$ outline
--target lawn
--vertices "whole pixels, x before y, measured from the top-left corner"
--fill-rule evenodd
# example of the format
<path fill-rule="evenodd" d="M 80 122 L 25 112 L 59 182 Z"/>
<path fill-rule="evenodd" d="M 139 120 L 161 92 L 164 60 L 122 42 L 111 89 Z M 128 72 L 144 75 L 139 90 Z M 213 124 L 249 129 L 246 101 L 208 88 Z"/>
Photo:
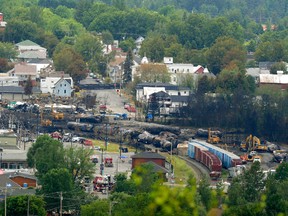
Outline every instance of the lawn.
<path fill-rule="evenodd" d="M 107 152 L 119 152 L 119 149 L 120 145 L 118 143 L 108 142 L 107 148 Z M 95 146 L 99 146 L 101 148 L 105 149 L 105 141 L 101 140 L 93 140 L 93 145 Z M 130 147 L 132 146 L 123 145 L 122 143 L 122 147 L 127 147 L 129 152 L 134 151 L 135 151 L 135 148 Z"/>
<path fill-rule="evenodd" d="M 185 161 L 179 158 L 175 155 L 172 155 L 172 164 L 174 168 L 175 185 L 176 184 L 186 184 L 189 177 L 189 176 L 193 176 L 193 172 L 190 166 L 187 165 Z M 171 156 L 167 153 L 160 153 L 167 158 L 165 159 L 170 162 Z"/>

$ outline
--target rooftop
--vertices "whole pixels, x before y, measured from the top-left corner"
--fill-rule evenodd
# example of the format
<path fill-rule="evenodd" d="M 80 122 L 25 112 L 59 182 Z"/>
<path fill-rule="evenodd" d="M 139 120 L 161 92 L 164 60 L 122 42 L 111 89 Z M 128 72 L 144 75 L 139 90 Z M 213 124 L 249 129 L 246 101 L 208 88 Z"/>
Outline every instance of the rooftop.
<path fill-rule="evenodd" d="M 143 152 L 136 154 L 130 157 L 133 158 L 138 158 L 153 159 L 161 159 L 165 160 L 166 158 L 163 156 L 155 152 Z"/>

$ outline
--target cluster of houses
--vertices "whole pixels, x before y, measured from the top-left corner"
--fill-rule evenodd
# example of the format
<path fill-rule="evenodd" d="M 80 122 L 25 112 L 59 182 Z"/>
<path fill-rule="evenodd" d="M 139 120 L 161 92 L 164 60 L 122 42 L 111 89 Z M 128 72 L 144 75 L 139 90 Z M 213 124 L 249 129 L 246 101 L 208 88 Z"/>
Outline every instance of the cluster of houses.
<path fill-rule="evenodd" d="M 26 40 L 14 45 L 18 53 L 17 59 L 19 59 L 12 70 L 0 74 L 0 100 L 22 100 L 29 97 L 23 93 L 25 84 L 29 78 L 32 82 L 33 88 L 33 95 L 48 94 L 57 97 L 72 97 L 74 86 L 73 79 L 62 71 L 55 71 L 52 60 L 47 57 L 47 49 L 29 40 Z M 136 86 L 136 100 L 141 103 L 151 103 L 151 100 L 158 100 L 159 114 L 167 115 L 178 112 L 179 108 L 187 105 L 190 92 L 189 88 L 184 87 L 180 87 L 183 82 L 189 76 L 191 81 L 195 87 L 200 77 L 205 76 L 215 78 L 214 74 L 209 72 L 207 68 L 200 65 L 195 65 L 187 63 L 175 63 L 172 57 L 164 57 L 163 63 L 150 63 L 149 59 L 145 56 L 141 58 L 138 53 L 144 40 L 143 36 L 135 39 L 136 47 L 133 51 L 134 55 L 132 70 L 132 82 L 139 74 L 139 67 L 144 64 L 157 65 L 167 69 L 171 79 L 169 83 L 141 83 Z M 288 85 L 288 76 L 281 71 L 278 71 L 277 74 L 269 74 L 269 67 L 271 64 L 263 62 L 259 64 L 259 68 L 251 68 L 247 69 L 247 74 L 253 76 L 259 85 L 276 85 L 285 90 Z M 123 66 L 126 59 L 126 53 L 121 50 L 118 46 L 118 42 L 116 41 L 111 45 L 103 45 L 103 53 L 109 54 L 114 50 L 116 54 L 113 62 L 107 62 L 109 70 L 107 71 L 112 83 L 122 83 L 124 67 Z M 0 22 L 3 22 L 3 16 L 0 12 Z"/>
<path fill-rule="evenodd" d="M 15 44 L 15 48 L 18 52 L 17 61 L 13 68 L 5 73 L 0 73 L 0 100 L 20 100 L 27 99 L 29 96 L 24 94 L 24 87 L 28 79 L 30 79 L 33 87 L 32 91 L 33 95 L 38 95 L 42 93 L 47 94 L 53 95 L 57 97 L 71 97 L 73 90 L 73 79 L 67 74 L 61 71 L 55 71 L 53 66 L 53 62 L 47 57 L 47 50 L 39 45 L 29 40 L 26 40 L 19 43 Z"/>

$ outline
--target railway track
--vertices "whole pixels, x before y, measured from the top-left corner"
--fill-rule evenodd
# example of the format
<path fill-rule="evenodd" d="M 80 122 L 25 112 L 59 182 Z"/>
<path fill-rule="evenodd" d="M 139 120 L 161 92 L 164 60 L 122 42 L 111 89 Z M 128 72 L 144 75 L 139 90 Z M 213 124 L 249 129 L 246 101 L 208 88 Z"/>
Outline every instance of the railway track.
<path fill-rule="evenodd" d="M 203 165 L 196 161 L 187 157 L 181 156 L 178 155 L 178 157 L 186 162 L 192 169 L 194 174 L 197 181 L 198 182 L 205 177 L 207 177 L 208 181 L 210 181 L 209 172 L 208 168 L 207 168 Z"/>

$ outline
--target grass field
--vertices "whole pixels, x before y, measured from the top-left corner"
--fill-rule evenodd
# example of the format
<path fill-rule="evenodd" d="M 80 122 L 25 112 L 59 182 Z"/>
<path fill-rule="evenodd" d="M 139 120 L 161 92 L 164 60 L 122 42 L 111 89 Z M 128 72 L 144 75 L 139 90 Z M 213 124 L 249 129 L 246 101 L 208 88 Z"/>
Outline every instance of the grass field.
<path fill-rule="evenodd" d="M 120 145 L 118 143 L 108 142 L 107 148 L 107 152 L 119 152 L 119 149 Z M 93 140 L 93 145 L 95 146 L 99 146 L 101 148 L 105 149 L 105 141 L 101 140 Z M 128 149 L 129 152 L 134 151 L 135 151 L 135 148 L 130 147 L 132 146 L 127 146 L 122 144 L 122 148 L 123 147 L 129 148 Z"/>
<path fill-rule="evenodd" d="M 183 185 L 187 183 L 188 178 L 191 176 L 193 176 L 193 170 L 192 172 L 191 167 L 188 166 L 185 161 L 181 159 L 174 155 L 172 155 L 172 163 L 174 170 L 175 184 L 183 184 Z M 167 158 L 165 159 L 170 162 L 171 156 L 167 153 L 160 153 Z"/>

